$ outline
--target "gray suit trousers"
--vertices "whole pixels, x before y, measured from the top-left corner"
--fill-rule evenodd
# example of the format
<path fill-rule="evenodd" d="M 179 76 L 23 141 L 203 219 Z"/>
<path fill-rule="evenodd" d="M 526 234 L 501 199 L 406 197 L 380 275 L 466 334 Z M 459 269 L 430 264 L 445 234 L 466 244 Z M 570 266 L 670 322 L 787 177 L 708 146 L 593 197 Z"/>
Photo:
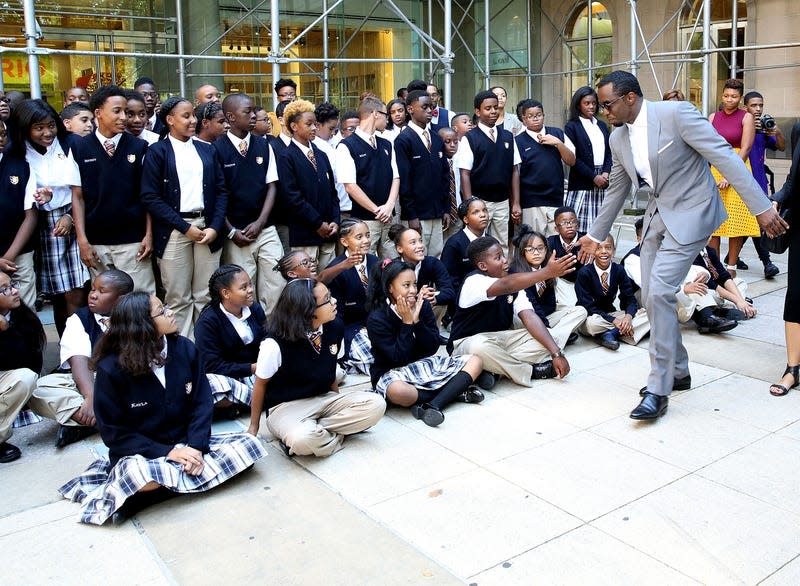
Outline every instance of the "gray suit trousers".
<path fill-rule="evenodd" d="M 674 378 L 689 375 L 687 351 L 682 343 L 680 328 L 676 307 L 677 303 L 676 295 L 693 261 L 707 242 L 707 237 L 688 244 L 679 244 L 667 229 L 655 205 L 651 202 L 646 213 L 653 214 L 650 223 L 641 243 L 642 296 L 651 325 L 649 349 L 651 368 L 647 383 L 648 391 L 653 394 L 666 396 L 671 392 Z"/>

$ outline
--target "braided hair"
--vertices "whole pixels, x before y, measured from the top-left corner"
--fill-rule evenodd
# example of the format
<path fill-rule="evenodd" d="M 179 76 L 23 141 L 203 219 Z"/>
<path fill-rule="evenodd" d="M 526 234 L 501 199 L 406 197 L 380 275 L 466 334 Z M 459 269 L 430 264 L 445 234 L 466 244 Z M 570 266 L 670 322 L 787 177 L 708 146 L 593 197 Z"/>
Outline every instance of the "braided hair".
<path fill-rule="evenodd" d="M 208 283 L 208 289 L 210 300 L 203 308 L 202 312 L 205 312 L 209 307 L 214 306 L 218 307 L 222 304 L 221 291 L 224 289 L 230 288 L 236 275 L 245 271 L 241 266 L 233 264 L 226 264 L 221 266 L 212 273 Z"/>
<path fill-rule="evenodd" d="M 400 273 L 407 270 L 414 271 L 414 267 L 401 259 L 397 259 L 393 260 L 385 259 L 374 267 L 372 271 L 366 296 L 367 300 L 366 307 L 368 311 L 375 310 L 385 306 L 387 302 L 394 303 L 389 294 L 389 286 Z"/>
<path fill-rule="evenodd" d="M 167 123 L 167 116 L 171 114 L 175 107 L 182 102 L 186 102 L 191 103 L 188 99 L 180 96 L 172 96 L 163 103 L 157 115 L 163 126 L 160 135 L 159 134 L 160 139 L 164 139 L 169 133 L 169 127 Z"/>

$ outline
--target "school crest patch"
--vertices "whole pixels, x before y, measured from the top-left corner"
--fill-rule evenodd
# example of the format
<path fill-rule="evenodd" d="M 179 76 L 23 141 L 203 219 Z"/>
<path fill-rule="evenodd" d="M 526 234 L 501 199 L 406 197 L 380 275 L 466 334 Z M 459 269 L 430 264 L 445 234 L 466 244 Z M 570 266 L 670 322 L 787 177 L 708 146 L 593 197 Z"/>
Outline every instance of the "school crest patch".
<path fill-rule="evenodd" d="M 19 176 L 13 176 L 13 175 L 9 177 L 9 180 L 12 185 L 17 185 L 19 182 Z"/>
<path fill-rule="evenodd" d="M 329 346 L 329 350 L 331 354 L 335 356 L 338 355 L 338 345 L 336 344 L 332 344 Z"/>
<path fill-rule="evenodd" d="M 66 155 L 65 157 L 64 153 L 58 153 L 57 157 L 62 160 L 66 159 Z"/>
<path fill-rule="evenodd" d="M 255 159 L 255 160 L 258 165 L 262 165 L 263 163 L 263 157 L 259 156 L 258 155 Z"/>
<path fill-rule="evenodd" d="M 185 386 L 185 390 L 187 395 L 191 393 L 192 391 L 192 382 L 190 381 L 191 382 L 187 382 Z"/>
<path fill-rule="evenodd" d="M 136 161 L 136 155 L 134 154 L 128 154 L 127 157 L 127 161 L 132 164 Z"/>
<path fill-rule="evenodd" d="M 441 151 L 438 152 L 440 160 L 442 157 L 443 159 L 443 152 Z"/>
<path fill-rule="evenodd" d="M 510 143 L 508 141 L 504 141 L 504 145 L 506 149 L 509 149 L 510 147 Z"/>
<path fill-rule="evenodd" d="M 507 302 L 510 304 L 512 304 L 514 300 L 514 296 L 512 295 L 508 295 L 507 298 Z"/>

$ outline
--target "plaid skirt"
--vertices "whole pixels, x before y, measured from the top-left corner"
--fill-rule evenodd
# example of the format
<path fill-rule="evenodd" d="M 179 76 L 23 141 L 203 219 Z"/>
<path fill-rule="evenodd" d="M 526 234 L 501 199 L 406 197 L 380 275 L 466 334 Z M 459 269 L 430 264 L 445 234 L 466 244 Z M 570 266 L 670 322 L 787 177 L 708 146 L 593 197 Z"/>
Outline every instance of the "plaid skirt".
<path fill-rule="evenodd" d="M 24 409 L 19 412 L 12 425 L 12 428 L 19 428 L 38 423 L 44 420 L 43 418 L 36 414 L 30 409 Z"/>
<path fill-rule="evenodd" d="M 53 235 L 53 231 L 59 219 L 72 211 L 71 203 L 51 211 L 40 211 L 38 223 L 39 245 L 35 255 L 35 266 L 39 293 L 54 294 L 64 293 L 83 286 L 90 278 L 90 273 L 80 259 L 80 253 L 74 230 L 66 237 L 57 237 Z"/>
<path fill-rule="evenodd" d="M 214 404 L 226 399 L 234 403 L 238 403 L 250 406 L 252 401 L 252 395 L 255 379 L 255 375 L 239 379 L 217 374 L 208 374 L 206 375 L 210 385 Z"/>
<path fill-rule="evenodd" d="M 198 477 L 184 473 L 180 464 L 169 461 L 165 458 L 147 459 L 140 455 L 124 457 L 112 468 L 108 459 L 101 458 L 92 463 L 86 471 L 57 490 L 65 498 L 82 504 L 80 522 L 89 524 L 102 525 L 131 496 L 150 482 L 155 482 L 174 492 L 183 493 L 204 492 L 222 483 L 251 466 L 255 462 L 268 454 L 259 439 L 243 433 L 213 434 L 210 439 L 210 452 L 204 455 L 204 470 Z"/>
<path fill-rule="evenodd" d="M 420 390 L 434 391 L 438 389 L 465 367 L 470 357 L 469 355 L 451 356 L 434 355 L 414 362 L 406 366 L 393 369 L 385 373 L 379 378 L 375 388 L 376 392 L 385 398 L 388 387 L 395 381 L 401 381 L 409 384 Z"/>
<path fill-rule="evenodd" d="M 349 358 L 343 362 L 346 373 L 351 374 L 358 373 L 370 375 L 370 366 L 374 361 L 371 349 L 371 342 L 368 336 L 366 327 L 362 327 L 355 336 L 351 344 Z"/>
<path fill-rule="evenodd" d="M 588 232 L 598 214 L 604 198 L 605 190 L 595 187 L 593 189 L 585 190 L 568 191 L 564 201 L 564 205 L 572 207 L 575 211 L 579 225 L 577 230 L 582 233 Z M 599 174 L 602 170 L 602 167 L 595 167 L 595 172 Z"/>

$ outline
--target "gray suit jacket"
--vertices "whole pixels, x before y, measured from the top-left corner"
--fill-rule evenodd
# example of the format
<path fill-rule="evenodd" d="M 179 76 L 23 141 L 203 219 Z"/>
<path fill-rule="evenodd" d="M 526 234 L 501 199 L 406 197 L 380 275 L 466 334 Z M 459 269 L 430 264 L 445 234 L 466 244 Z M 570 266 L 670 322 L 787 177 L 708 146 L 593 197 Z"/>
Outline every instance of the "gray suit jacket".
<path fill-rule="evenodd" d="M 657 209 L 670 233 L 682 245 L 708 238 L 727 216 L 708 163 L 713 164 L 737 191 L 753 215 L 765 212 L 771 204 L 739 156 L 690 102 L 645 102 L 642 106 L 647 108 L 649 158 L 654 184 L 644 219 L 643 233 L 646 233 L 652 215 Z M 600 240 L 605 238 L 629 194 L 632 184 L 638 186 L 638 178 L 633 160 L 628 127 L 624 125 L 611 133 L 610 144 L 613 160 L 608 189 L 600 212 L 589 232 L 591 237 Z"/>

